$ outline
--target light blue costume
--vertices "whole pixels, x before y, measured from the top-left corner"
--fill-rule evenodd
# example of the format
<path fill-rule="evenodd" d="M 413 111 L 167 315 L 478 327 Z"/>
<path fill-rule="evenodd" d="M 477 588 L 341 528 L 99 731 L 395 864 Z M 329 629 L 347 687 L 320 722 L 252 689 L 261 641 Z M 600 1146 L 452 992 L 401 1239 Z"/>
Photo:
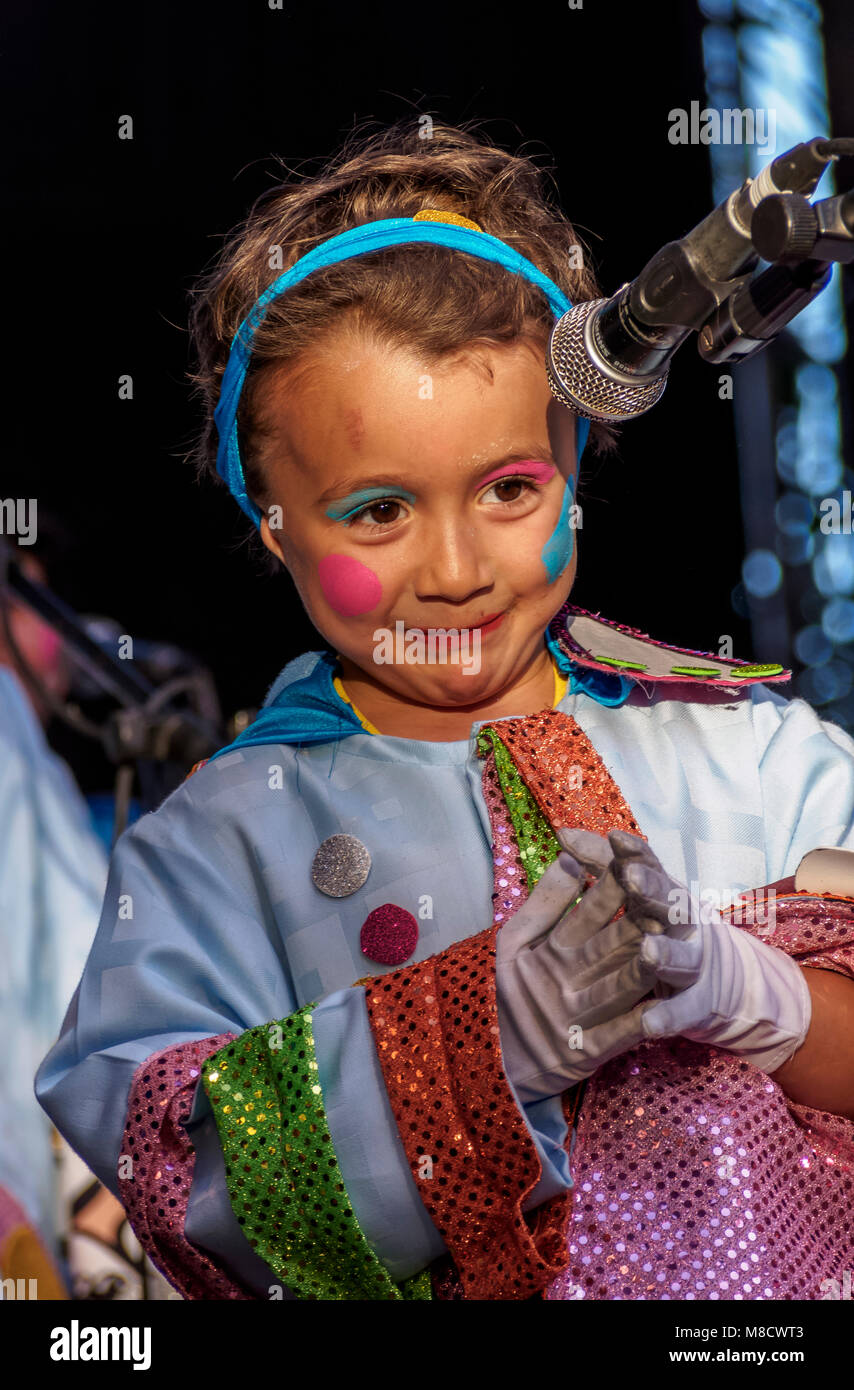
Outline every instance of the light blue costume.
<path fill-rule="evenodd" d="M 466 741 L 432 743 L 353 731 L 338 742 L 247 745 L 219 754 L 123 836 L 114 854 L 99 932 L 60 1041 L 39 1069 L 37 1095 L 56 1123 L 112 1192 L 132 1072 L 153 1052 L 178 1042 L 244 1030 L 320 1000 L 312 1015 L 320 1080 L 336 1153 L 358 1223 L 397 1282 L 425 1266 L 445 1248 L 424 1209 L 397 1134 L 370 1034 L 362 991 L 348 988 L 355 980 L 385 968 L 367 965 L 359 945 L 359 931 L 370 910 L 388 901 L 415 911 L 424 893 L 433 899 L 433 919 L 421 920 L 414 960 L 421 960 L 490 925 L 493 880 L 489 824 L 475 744 L 479 720 Z M 818 845 L 854 846 L 854 741 L 799 700 L 789 702 L 759 684 L 727 700 L 677 699 L 636 686 L 622 705 L 604 704 L 581 689 L 570 690 L 557 707 L 574 717 L 600 753 L 664 866 L 677 878 L 739 891 L 793 874 L 802 855 Z M 218 1138 L 201 1087 L 189 1129 L 198 1155 L 185 1232 L 264 1296 L 276 1278 L 251 1250 L 230 1211 Z M 363 886 L 346 898 L 327 898 L 312 882 L 310 868 L 319 844 L 337 832 L 356 836 L 371 852 L 371 870 Z M 570 1182 L 559 1098 L 530 1105 L 524 1111 L 543 1163 L 543 1177 L 527 1206 L 534 1207 Z M 270 697 L 298 682 L 311 719 L 349 722 L 353 712 L 330 687 L 330 657 L 310 652 L 285 667 Z M 121 895 L 131 895 L 133 918 L 119 917 Z"/>

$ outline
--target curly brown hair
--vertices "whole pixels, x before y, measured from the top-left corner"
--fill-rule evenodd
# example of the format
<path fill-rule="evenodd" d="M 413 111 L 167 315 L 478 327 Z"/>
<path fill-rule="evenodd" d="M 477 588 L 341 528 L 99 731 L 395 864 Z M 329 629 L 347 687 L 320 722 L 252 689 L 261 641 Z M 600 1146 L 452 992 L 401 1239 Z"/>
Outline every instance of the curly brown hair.
<path fill-rule="evenodd" d="M 233 336 L 253 304 L 274 279 L 317 244 L 352 227 L 383 218 L 410 216 L 427 207 L 457 213 L 518 250 L 551 278 L 574 303 L 600 296 L 584 245 L 546 187 L 547 173 L 528 157 L 495 147 L 469 124 L 455 127 L 423 116 L 407 118 L 369 134 L 353 131 L 335 156 L 313 177 L 285 179 L 258 197 L 246 218 L 228 236 L 212 267 L 195 282 L 189 322 L 196 367 L 188 374 L 203 402 L 204 428 L 192 455 L 199 474 L 216 475 L 217 433 L 213 417 Z M 413 349 L 433 361 L 476 342 L 499 345 L 524 337 L 547 343 L 554 319 L 544 294 L 526 280 L 494 264 L 430 243 L 391 247 L 321 269 L 271 303 L 257 331 L 238 414 L 238 435 L 248 493 L 263 511 L 270 501 L 258 458 L 264 435 L 258 396 L 270 372 L 287 368 L 347 317 L 351 325 L 368 330 L 387 345 Z M 599 455 L 615 448 L 615 427 L 593 421 L 590 444 Z"/>

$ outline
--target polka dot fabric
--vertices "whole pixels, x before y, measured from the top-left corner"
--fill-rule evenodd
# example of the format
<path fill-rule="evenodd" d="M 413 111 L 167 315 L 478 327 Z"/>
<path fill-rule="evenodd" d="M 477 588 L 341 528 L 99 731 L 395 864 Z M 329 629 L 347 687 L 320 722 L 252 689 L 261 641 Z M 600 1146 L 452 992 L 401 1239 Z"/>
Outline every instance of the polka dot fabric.
<path fill-rule="evenodd" d="M 572 717 L 558 710 L 547 710 L 533 716 L 500 722 L 495 727 L 511 756 L 521 777 L 552 827 L 571 826 L 604 835 L 617 828 L 645 838 L 619 788 L 588 738 Z"/>
<path fill-rule="evenodd" d="M 735 1055 L 678 1038 L 646 1043 L 605 1065 L 591 1078 L 581 1112 L 572 1166 L 575 1194 L 567 1270 L 547 1290 L 546 1299 L 763 1301 L 823 1299 L 822 1283 L 854 1267 L 854 1122 L 793 1103 L 773 1080 Z M 773 933 L 756 922 L 765 913 L 759 893 L 739 924 L 797 958 L 802 965 L 832 968 L 854 976 L 854 901 L 796 894 L 776 901 Z"/>
<path fill-rule="evenodd" d="M 300 1300 L 431 1299 L 430 1276 L 425 1270 L 399 1288 L 392 1280 L 363 1235 L 350 1205 L 327 1125 L 311 1027 L 313 1003 L 277 1022 L 249 1029 L 210 1057 L 203 1067 L 203 1081 L 213 1109 L 224 1154 L 228 1187 L 233 1211 L 251 1245 Z"/>
<path fill-rule="evenodd" d="M 563 1193 L 535 1211 L 530 1229 L 520 1207 L 539 1179 L 542 1165 L 508 1086 L 501 1064 L 495 992 L 495 926 L 436 955 L 366 986 L 367 1009 L 392 1109 L 423 1203 L 449 1249 L 467 1299 L 521 1299 L 532 1297 L 564 1267 L 570 1199 Z"/>
<path fill-rule="evenodd" d="M 230 1033 L 176 1045 L 152 1055 L 137 1071 L 132 1082 L 119 1166 L 119 1197 L 141 1246 L 167 1280 L 187 1299 L 251 1299 L 253 1295 L 214 1264 L 202 1251 L 186 1240 L 184 1226 L 196 1157 L 183 1125 L 190 1115 L 203 1061 L 234 1036 Z M 120 1176 L 129 1165 L 130 1175 Z"/>

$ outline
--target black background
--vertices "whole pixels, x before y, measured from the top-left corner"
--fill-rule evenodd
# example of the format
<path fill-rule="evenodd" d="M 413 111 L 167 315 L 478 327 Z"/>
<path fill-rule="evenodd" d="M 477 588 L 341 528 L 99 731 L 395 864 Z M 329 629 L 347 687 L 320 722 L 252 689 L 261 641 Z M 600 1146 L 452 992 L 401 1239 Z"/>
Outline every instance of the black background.
<path fill-rule="evenodd" d="M 66 520 L 74 543 L 53 582 L 80 611 L 110 614 L 127 633 L 188 647 L 213 669 L 225 710 L 259 703 L 271 678 L 296 653 L 325 645 L 306 618 L 287 576 L 267 577 L 247 551 L 245 518 L 225 491 L 195 481 L 185 456 L 199 423 L 186 378 L 188 286 L 276 172 L 271 154 L 310 173 L 357 121 L 389 122 L 421 111 L 453 122 L 478 118 L 493 141 L 553 164 L 563 206 L 594 253 L 604 294 L 631 278 L 663 243 L 686 232 L 713 206 L 707 147 L 668 143 L 668 110 L 704 100 L 700 14 L 693 0 L 642 5 L 586 0 L 581 11 L 562 5 L 300 5 L 271 11 L 264 0 L 208 0 L 203 4 L 147 0 L 143 6 L 41 4 L 3 19 L 5 138 L 12 159 L 2 189 L 6 242 L 4 299 L 7 364 L 2 495 L 31 496 Z M 571 600 L 675 644 L 711 650 L 730 632 L 736 657 L 753 658 L 750 627 L 730 603 L 744 553 L 732 404 L 718 399 L 718 368 L 705 365 L 690 344 L 677 356 L 662 404 L 623 431 L 619 457 L 583 464 L 579 575 Z M 854 135 L 854 26 L 844 0 L 824 5 L 834 134 Z M 134 401 L 117 400 L 117 378 L 133 375 Z M 117 139 L 119 116 L 134 117 L 134 140 Z M 845 290 L 851 334 L 851 272 Z"/>

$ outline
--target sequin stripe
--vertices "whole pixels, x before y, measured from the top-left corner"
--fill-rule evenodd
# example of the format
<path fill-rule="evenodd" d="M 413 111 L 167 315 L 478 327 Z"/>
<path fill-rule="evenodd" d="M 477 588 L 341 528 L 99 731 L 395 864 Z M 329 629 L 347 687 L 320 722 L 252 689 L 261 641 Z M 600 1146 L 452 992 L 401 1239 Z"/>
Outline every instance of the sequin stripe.
<path fill-rule="evenodd" d="M 488 750 L 491 760 L 489 773 L 490 781 L 496 776 L 505 818 L 509 817 L 516 842 L 516 855 L 524 870 L 527 891 L 533 887 L 557 855 L 560 847 L 548 822 L 529 793 L 509 753 L 493 727 L 479 733 L 477 743 L 479 756 L 485 757 Z M 511 898 L 516 897 L 518 901 L 508 906 L 512 912 L 525 898 L 512 892 L 519 884 L 507 885 L 502 881 L 508 876 L 504 874 L 497 880 L 496 887 L 507 886 Z M 493 836 L 493 863 L 496 868 L 496 841 Z M 504 920 L 506 913 L 502 913 L 500 920 Z"/>
<path fill-rule="evenodd" d="M 501 722 L 493 727 L 512 756 L 521 784 L 529 790 L 550 826 L 579 828 L 603 835 L 614 829 L 620 829 L 646 839 L 618 787 L 595 748 L 574 719 L 562 711 L 545 710 L 533 715 Z"/>
<path fill-rule="evenodd" d="M 526 822 L 523 815 L 512 822 L 516 827 L 521 823 L 521 833 L 525 834 L 525 828 L 534 821 L 537 835 L 542 837 L 535 862 L 543 871 L 560 847 L 551 827 L 543 816 L 494 730 L 489 729 L 479 750 L 484 759 L 483 792 L 489 816 L 493 851 L 494 879 L 493 901 L 495 922 L 500 924 L 526 900 L 529 892 L 524 880 L 522 854 L 512 836 L 509 792 L 514 791 L 518 807 L 527 806 L 532 819 Z M 586 1088 L 586 1082 L 582 1081 L 562 1093 L 562 1107 L 568 1135 L 572 1133 Z M 499 749 L 504 751 L 503 771 L 499 774 Z M 548 858 L 543 845 L 549 845 Z"/>
<path fill-rule="evenodd" d="M 512 1097 L 501 1062 L 495 990 L 495 925 L 433 956 L 366 985 L 368 1013 L 392 1111 L 421 1198 L 458 1268 L 466 1299 L 524 1299 L 536 1294 L 561 1269 L 566 1250 L 561 1237 L 570 1206 L 563 1193 L 551 1200 L 552 1212 L 537 1211 L 531 1231 L 520 1207 L 541 1176 L 540 1161 L 524 1121 Z"/>
<path fill-rule="evenodd" d="M 571 717 L 554 709 L 537 715 L 481 728 L 476 745 L 484 761 L 483 790 L 491 822 L 494 871 L 493 908 L 496 929 L 518 908 L 558 852 L 559 844 L 551 826 L 575 825 L 602 833 L 617 827 L 645 837 L 595 749 Z M 561 1268 L 566 1262 L 567 1221 L 574 1201 L 570 1192 L 536 1210 L 533 1238 L 542 1242 L 541 1253 Z M 584 1085 L 568 1089 L 561 1098 L 569 1135 L 586 1094 Z M 452 1269 L 443 1268 L 433 1283 L 439 1298 L 461 1297 Z"/>
<path fill-rule="evenodd" d="M 494 891 L 492 895 L 494 923 L 499 924 L 508 918 L 528 897 L 527 876 L 522 856 L 513 829 L 519 833 L 519 820 L 514 821 L 509 813 L 504 790 L 504 782 L 496 767 L 496 744 L 506 753 L 495 734 L 487 734 L 478 739 L 478 751 L 484 762 L 482 786 L 490 823 L 493 860 Z M 439 1299 L 458 1301 L 466 1297 L 454 1261 L 448 1256 L 435 1262 L 431 1269 L 435 1296 Z"/>
<path fill-rule="evenodd" d="M 203 1067 L 203 1081 L 213 1109 L 225 1159 L 227 1181 L 232 1208 L 251 1246 L 298 1298 L 331 1300 L 431 1298 L 429 1272 L 423 1271 L 399 1289 L 371 1249 L 351 1208 L 330 1135 L 318 1075 L 311 1021 L 314 1002 L 282 1020 L 252 1028 L 211 1056 Z"/>
<path fill-rule="evenodd" d="M 502 778 L 497 768 L 495 746 L 501 742 L 493 732 L 478 739 L 478 752 L 483 761 L 482 789 L 490 823 L 493 860 L 493 921 L 500 925 L 528 898 L 527 872 L 517 840 L 514 836 L 515 824 L 508 807 Z"/>
<path fill-rule="evenodd" d="M 734 905 L 721 915 L 735 918 L 737 924 L 796 959 L 802 967 L 830 970 L 854 980 L 854 898 L 805 892 L 777 896 L 771 901 L 763 888 L 750 895 L 744 903 Z M 786 1097 L 788 1107 L 797 1121 L 808 1133 L 815 1153 L 830 1163 L 844 1165 L 854 1173 L 854 1120 L 798 1104 Z"/>
<path fill-rule="evenodd" d="M 513 833 L 514 823 L 508 813 L 508 790 L 510 786 L 513 764 L 494 732 L 488 732 L 478 749 L 484 761 L 482 786 L 490 822 L 494 873 L 493 910 L 494 922 L 501 925 L 528 897 L 525 866 Z M 458 1271 L 448 1256 L 432 1266 L 433 1287 L 437 1298 L 444 1300 L 459 1300 L 465 1297 Z M 584 1082 L 565 1091 L 562 1100 L 568 1135 L 571 1134 L 584 1089 Z M 541 832 L 541 813 L 524 788 L 524 803 Z M 496 753 L 503 750 L 506 759 L 503 776 L 498 773 Z M 515 823 L 521 834 L 529 823 L 520 815 Z M 545 864 L 545 859 L 540 855 L 535 862 L 541 869 Z M 561 1250 L 565 1245 L 565 1233 L 561 1231 Z M 556 848 L 558 842 L 551 837 Z"/>
<path fill-rule="evenodd" d="M 250 1299 L 253 1295 L 186 1239 L 184 1228 L 196 1157 L 184 1126 L 190 1114 L 203 1061 L 235 1035 L 229 1033 L 174 1045 L 152 1055 L 136 1071 L 131 1086 L 118 1172 L 119 1197 L 141 1246 L 167 1280 L 187 1299 Z"/>
<path fill-rule="evenodd" d="M 830 969 L 854 979 L 854 899 L 836 895 L 807 892 L 770 896 L 763 887 L 722 910 L 721 916 L 796 958 L 803 967 Z"/>
<path fill-rule="evenodd" d="M 813 1152 L 826 1163 L 845 1168 L 854 1176 L 854 1123 L 849 1118 L 829 1112 L 823 1112 L 795 1102 L 787 1097 L 788 1107 L 807 1135 Z M 852 1208 L 854 1210 L 854 1184 L 850 1188 Z"/>
<path fill-rule="evenodd" d="M 840 1279 L 854 1264 L 854 1122 L 792 1102 L 774 1081 L 734 1054 L 676 1038 L 643 1044 L 604 1065 L 589 1079 L 572 1165 L 576 1194 L 569 1245 L 570 1265 L 546 1292 L 547 1300 L 608 1299 L 821 1300 L 825 1279 Z M 806 964 L 850 959 L 852 933 L 851 900 L 788 894 L 775 900 L 775 933 L 767 934 L 766 891 L 761 888 L 740 904 L 741 925 Z"/>
<path fill-rule="evenodd" d="M 821 1282 L 854 1267 L 854 1174 L 817 1152 L 811 1133 L 797 1122 L 779 1085 L 736 1055 L 680 1038 L 644 1043 L 603 1065 L 589 1080 L 571 1166 L 576 1195 L 569 1245 L 569 1267 L 546 1292 L 548 1300 L 775 1300 L 822 1299 Z"/>

